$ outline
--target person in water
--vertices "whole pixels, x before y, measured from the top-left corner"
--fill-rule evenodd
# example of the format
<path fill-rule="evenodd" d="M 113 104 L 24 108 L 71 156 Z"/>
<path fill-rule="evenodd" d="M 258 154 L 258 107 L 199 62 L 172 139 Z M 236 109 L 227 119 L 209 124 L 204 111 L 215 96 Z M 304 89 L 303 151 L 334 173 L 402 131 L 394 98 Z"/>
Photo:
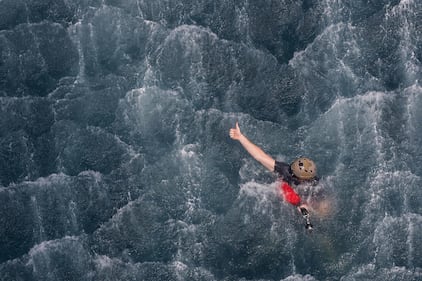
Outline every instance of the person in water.
<path fill-rule="evenodd" d="M 246 137 L 242 134 L 238 123 L 236 122 L 236 128 L 231 128 L 229 134 L 232 139 L 240 142 L 241 144 L 250 155 L 270 171 L 278 174 L 281 181 L 280 187 L 283 196 L 286 201 L 296 207 L 305 219 L 306 223 L 305 225 L 307 229 L 312 229 L 312 225 L 309 220 L 309 208 L 306 203 L 304 203 L 298 193 L 294 190 L 292 186 L 297 186 L 304 183 L 316 184 L 318 181 L 316 165 L 311 159 L 304 157 L 299 158 L 293 161 L 290 165 L 286 163 L 278 161 L 274 159 L 266 153 L 259 147 L 253 143 Z"/>

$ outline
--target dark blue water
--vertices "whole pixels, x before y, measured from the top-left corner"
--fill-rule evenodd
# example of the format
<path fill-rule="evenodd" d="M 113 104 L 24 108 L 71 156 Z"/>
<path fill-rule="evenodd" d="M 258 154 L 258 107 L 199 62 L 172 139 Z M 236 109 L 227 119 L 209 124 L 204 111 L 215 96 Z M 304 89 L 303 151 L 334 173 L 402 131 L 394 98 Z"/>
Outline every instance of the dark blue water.
<path fill-rule="evenodd" d="M 422 280 L 422 2 L 417 0 L 333 1 L 163 0 L 0 0 L 0 280 L 161 280 L 240 280 L 245 281 L 342 280 Z M 321 181 L 314 189 L 330 202 L 326 216 L 312 216 L 315 229 L 311 235 L 305 231 L 302 217 L 279 197 L 276 177 L 257 164 L 227 132 L 238 120 L 243 133 L 278 160 L 288 161 L 305 154 L 317 162 Z"/>

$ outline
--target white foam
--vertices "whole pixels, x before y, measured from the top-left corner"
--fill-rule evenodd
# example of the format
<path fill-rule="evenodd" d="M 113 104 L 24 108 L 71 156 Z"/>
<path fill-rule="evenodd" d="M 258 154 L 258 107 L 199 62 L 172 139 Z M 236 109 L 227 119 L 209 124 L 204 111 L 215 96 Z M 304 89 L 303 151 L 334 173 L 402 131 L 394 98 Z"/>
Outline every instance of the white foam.
<path fill-rule="evenodd" d="M 262 184 L 252 181 L 251 181 L 241 185 L 240 194 L 241 195 L 252 197 L 260 198 L 265 201 L 270 197 L 274 197 L 277 193 L 277 184 L 276 182 L 269 184 Z"/>
<path fill-rule="evenodd" d="M 415 240 L 417 241 L 421 230 L 420 226 L 422 225 L 422 217 L 420 214 L 408 213 L 403 214 L 403 215 L 396 217 L 386 214 L 380 222 L 378 222 L 374 232 L 373 243 L 376 247 L 374 255 L 374 264 L 378 259 L 390 261 L 391 264 L 395 260 L 394 253 L 394 248 L 390 247 L 394 239 L 406 235 L 405 242 L 407 246 L 406 253 L 407 265 L 410 269 L 414 267 L 414 259 L 415 257 L 414 252 L 415 246 L 417 249 L 419 245 L 415 245 Z M 384 265 L 387 262 L 383 262 Z"/>
<path fill-rule="evenodd" d="M 188 145 L 184 145 L 180 151 L 180 153 L 183 159 L 190 160 L 191 160 L 197 156 L 196 150 L 198 146 L 198 144 L 186 144 Z"/>
<path fill-rule="evenodd" d="M 48 188 L 50 187 L 55 188 L 56 184 L 68 181 L 72 178 L 71 177 L 63 173 L 54 173 L 44 177 L 40 177 L 34 180 L 27 180 L 17 183 L 12 182 L 8 186 L 2 187 L 0 187 L 0 192 L 4 191 L 8 191 L 12 193 L 17 189 L 21 188 L 22 187 L 29 188 L 27 187 L 34 188 Z"/>
<path fill-rule="evenodd" d="M 419 279 L 414 279 L 422 277 L 422 273 L 420 268 L 413 269 L 402 266 L 395 266 L 380 268 L 372 263 L 367 264 L 355 267 L 345 276 L 342 277 L 341 280 L 368 280 L 368 276 L 377 276 L 377 280 L 421 280 Z"/>
<path fill-rule="evenodd" d="M 279 280 L 282 281 L 318 281 L 314 277 L 308 274 L 304 275 L 299 274 L 296 274 L 292 275 L 287 277 L 287 278 Z"/>
<path fill-rule="evenodd" d="M 421 67 L 417 55 L 420 38 L 418 38 L 418 30 L 418 25 L 414 22 L 420 19 L 420 7 L 421 9 L 420 0 L 418 3 L 414 0 L 401 0 L 399 4 L 392 7 L 386 14 L 386 20 L 394 21 L 397 24 L 400 37 L 400 44 L 399 49 L 401 56 L 401 62 L 405 67 L 406 72 L 405 75 L 409 83 L 413 83 L 419 79 L 420 79 Z"/>
<path fill-rule="evenodd" d="M 113 264 L 115 263 L 114 260 L 109 257 L 105 255 L 97 255 L 94 261 L 96 265 L 96 267 L 100 269 L 101 270 L 103 270 L 107 268 L 112 268 Z"/>
<path fill-rule="evenodd" d="M 41 242 L 41 243 L 36 245 L 30 249 L 29 254 L 32 257 L 41 254 L 41 255 L 46 253 L 47 251 L 51 249 L 55 249 L 63 247 L 64 244 L 72 244 L 76 243 L 77 244 L 81 244 L 79 236 L 65 236 L 65 237 L 58 239 L 46 241 Z"/>

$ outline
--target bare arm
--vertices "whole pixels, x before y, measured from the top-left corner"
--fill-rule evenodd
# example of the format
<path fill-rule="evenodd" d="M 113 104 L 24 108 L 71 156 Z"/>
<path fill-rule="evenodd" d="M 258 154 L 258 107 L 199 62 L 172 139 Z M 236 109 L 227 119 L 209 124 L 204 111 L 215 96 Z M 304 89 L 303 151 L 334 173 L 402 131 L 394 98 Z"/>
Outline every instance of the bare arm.
<path fill-rule="evenodd" d="M 274 171 L 275 161 L 272 157 L 267 154 L 260 148 L 254 144 L 246 137 L 241 133 L 238 123 L 236 121 L 236 127 L 231 129 L 230 130 L 230 137 L 235 140 L 238 140 L 249 154 L 266 168 L 272 172 Z"/>

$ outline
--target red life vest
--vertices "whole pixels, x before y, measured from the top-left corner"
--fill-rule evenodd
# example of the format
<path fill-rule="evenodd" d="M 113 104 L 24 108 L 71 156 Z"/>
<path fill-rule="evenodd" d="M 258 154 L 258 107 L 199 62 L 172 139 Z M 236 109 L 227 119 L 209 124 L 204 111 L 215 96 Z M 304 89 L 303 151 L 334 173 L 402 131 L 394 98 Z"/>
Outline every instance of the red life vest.
<path fill-rule="evenodd" d="M 280 187 L 283 196 L 286 201 L 295 206 L 297 206 L 300 204 L 301 200 L 300 196 L 299 196 L 287 182 L 283 181 L 282 180 Z"/>

